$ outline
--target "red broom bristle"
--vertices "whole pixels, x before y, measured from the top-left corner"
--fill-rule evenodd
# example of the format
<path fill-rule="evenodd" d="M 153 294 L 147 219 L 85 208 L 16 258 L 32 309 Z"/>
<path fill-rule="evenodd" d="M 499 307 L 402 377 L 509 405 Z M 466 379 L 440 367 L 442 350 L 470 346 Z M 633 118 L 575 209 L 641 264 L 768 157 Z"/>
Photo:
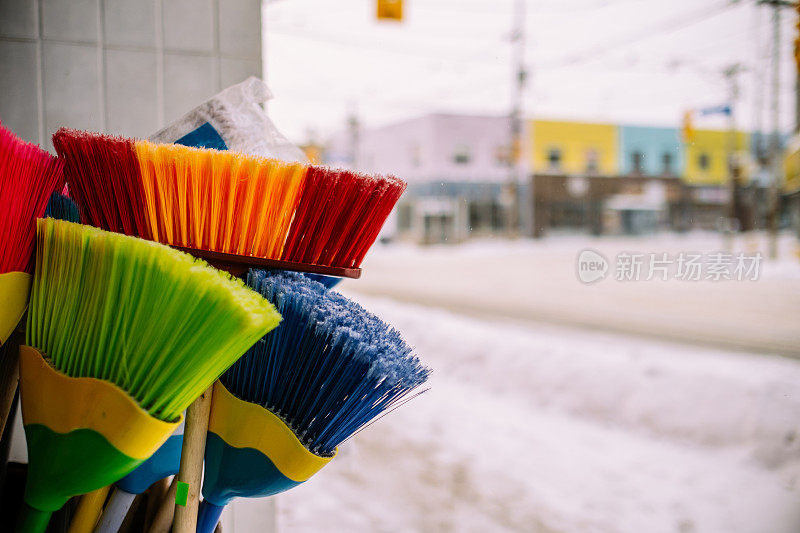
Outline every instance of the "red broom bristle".
<path fill-rule="evenodd" d="M 116 232 L 150 239 L 149 228 L 145 221 L 140 169 L 132 140 L 120 137 L 90 133 L 61 127 L 53 136 L 53 143 L 57 152 L 65 161 L 65 172 L 71 194 L 79 206 L 82 222 Z"/>
<path fill-rule="evenodd" d="M 307 172 L 305 187 L 288 236 L 281 259 L 289 261 L 354 268 L 359 267 L 364 256 L 375 240 L 382 226 L 394 205 L 406 187 L 405 182 L 394 177 L 368 176 L 344 170 L 335 170 L 311 166 Z"/>
<path fill-rule="evenodd" d="M 405 181 L 389 175 L 380 190 L 378 199 L 366 210 L 362 214 L 362 221 L 354 223 L 354 227 L 357 233 L 351 240 L 351 247 L 346 251 L 347 257 L 351 257 L 354 266 L 360 265 L 369 249 L 377 238 L 384 223 L 407 186 Z"/>
<path fill-rule="evenodd" d="M 0 274 L 15 271 L 32 272 L 33 264 L 32 259 L 34 244 L 36 218 L 43 216 L 49 199 L 54 190 L 60 190 L 64 185 L 63 162 L 42 149 L 37 145 L 23 141 L 0 124 Z"/>

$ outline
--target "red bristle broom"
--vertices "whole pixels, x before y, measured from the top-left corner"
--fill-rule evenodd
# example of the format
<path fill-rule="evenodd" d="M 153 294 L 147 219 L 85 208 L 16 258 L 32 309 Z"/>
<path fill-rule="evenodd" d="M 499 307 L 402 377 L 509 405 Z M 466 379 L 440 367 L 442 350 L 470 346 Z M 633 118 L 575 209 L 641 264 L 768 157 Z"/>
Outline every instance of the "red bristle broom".
<path fill-rule="evenodd" d="M 65 159 L 65 172 L 72 194 L 81 208 L 82 221 L 102 228 L 150 239 L 183 249 L 235 274 L 242 276 L 249 267 L 290 270 L 354 278 L 360 276 L 360 263 L 375 240 L 387 216 L 406 187 L 405 181 L 389 176 L 370 176 L 348 171 L 278 161 L 231 152 L 172 145 L 165 145 L 62 128 L 52 138 L 58 154 Z"/>
<path fill-rule="evenodd" d="M 149 142 L 61 128 L 53 137 L 54 146 L 65 162 L 65 171 L 71 192 L 79 205 L 83 222 L 109 230 L 150 239 L 182 249 L 236 275 L 243 276 L 250 267 L 289 270 L 344 277 L 359 278 L 361 261 L 376 239 L 382 225 L 407 185 L 401 179 L 385 176 L 369 176 L 353 172 L 272 160 L 238 153 L 173 145 L 157 145 Z M 195 533 L 196 513 L 211 390 L 207 390 L 187 411 L 182 457 L 178 481 L 189 484 L 186 506 L 176 505 L 174 533 Z"/>
<path fill-rule="evenodd" d="M 36 145 L 22 140 L 0 124 L 0 345 L 5 344 L 20 321 L 27 307 L 32 277 L 34 244 L 36 231 L 35 220 L 44 214 L 51 194 L 64 188 L 63 162 Z M 0 434 L 2 434 L 16 388 L 18 372 L 18 350 L 10 349 L 0 362 Z"/>

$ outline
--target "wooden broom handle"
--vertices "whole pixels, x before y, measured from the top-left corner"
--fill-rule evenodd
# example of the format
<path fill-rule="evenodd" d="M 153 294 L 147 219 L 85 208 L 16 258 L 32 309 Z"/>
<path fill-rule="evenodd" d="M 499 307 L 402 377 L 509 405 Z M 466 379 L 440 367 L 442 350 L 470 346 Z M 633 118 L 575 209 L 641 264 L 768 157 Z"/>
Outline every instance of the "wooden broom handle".
<path fill-rule="evenodd" d="M 148 533 L 169 533 L 173 519 L 175 507 L 175 501 L 177 482 L 177 476 L 175 476 L 172 481 L 161 505 L 147 528 Z"/>
<path fill-rule="evenodd" d="M 145 531 L 147 531 L 157 515 L 162 504 L 169 493 L 172 486 L 168 477 L 157 481 L 151 485 L 147 492 L 147 504 L 145 510 Z M 171 500 L 174 502 L 174 493 Z M 169 524 L 172 521 L 170 516 Z"/>
<path fill-rule="evenodd" d="M 206 391 L 191 404 L 187 410 L 179 471 L 176 477 L 176 487 L 182 482 L 189 485 L 186 505 L 175 505 L 172 533 L 196 533 L 198 508 L 207 430 L 210 413 L 213 384 Z"/>
<path fill-rule="evenodd" d="M 81 496 L 77 509 L 72 519 L 67 533 L 91 533 L 94 529 L 102 513 L 103 507 L 111 487 L 107 486 Z"/>

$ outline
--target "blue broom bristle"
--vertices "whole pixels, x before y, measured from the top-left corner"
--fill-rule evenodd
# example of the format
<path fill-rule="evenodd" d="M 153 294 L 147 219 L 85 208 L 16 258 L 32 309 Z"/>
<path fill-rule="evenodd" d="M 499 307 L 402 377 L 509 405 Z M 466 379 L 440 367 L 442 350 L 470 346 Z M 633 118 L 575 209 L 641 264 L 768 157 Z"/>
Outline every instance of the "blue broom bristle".
<path fill-rule="evenodd" d="M 46 217 L 69 221 L 76 223 L 80 223 L 80 217 L 79 208 L 73 200 L 67 196 L 63 195 L 58 192 L 54 191 L 51 195 L 46 208 L 44 216 Z"/>
<path fill-rule="evenodd" d="M 321 456 L 331 456 L 339 444 L 378 417 L 411 397 L 410 393 L 426 381 L 430 373 L 396 331 L 354 302 L 297 273 L 276 271 L 270 272 L 250 270 L 246 283 L 276 306 L 283 318 L 280 326 L 259 341 L 221 377 L 222 383 L 238 398 L 262 406 L 282 418 L 309 450 Z"/>
<path fill-rule="evenodd" d="M 311 273 L 304 273 L 303 275 L 308 278 L 318 282 L 325 286 L 328 290 L 332 288 L 339 284 L 342 280 L 342 278 L 324 275 L 315 274 Z"/>

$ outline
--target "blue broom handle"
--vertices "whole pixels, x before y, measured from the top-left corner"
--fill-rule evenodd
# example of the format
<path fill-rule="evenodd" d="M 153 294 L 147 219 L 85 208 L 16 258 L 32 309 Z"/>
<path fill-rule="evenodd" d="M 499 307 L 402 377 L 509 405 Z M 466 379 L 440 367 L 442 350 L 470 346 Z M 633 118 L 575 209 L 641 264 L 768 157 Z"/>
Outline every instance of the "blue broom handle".
<path fill-rule="evenodd" d="M 93 533 L 116 533 L 122 524 L 136 495 L 125 491 L 116 487 Z"/>
<path fill-rule="evenodd" d="M 218 506 L 211 503 L 204 499 L 200 504 L 198 515 L 197 528 L 197 533 L 213 533 L 222 513 L 224 506 Z"/>

